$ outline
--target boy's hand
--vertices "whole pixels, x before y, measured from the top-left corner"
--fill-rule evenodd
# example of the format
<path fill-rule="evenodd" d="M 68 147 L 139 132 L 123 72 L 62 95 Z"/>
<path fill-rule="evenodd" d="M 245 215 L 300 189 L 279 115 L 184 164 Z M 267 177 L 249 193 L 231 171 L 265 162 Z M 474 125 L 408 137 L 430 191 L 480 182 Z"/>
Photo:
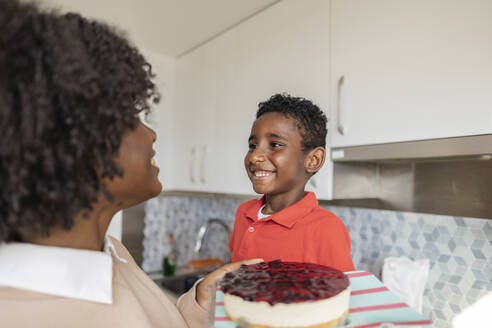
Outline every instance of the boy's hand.
<path fill-rule="evenodd" d="M 209 306 L 210 294 L 211 292 L 215 293 L 216 287 L 218 283 L 224 276 L 224 275 L 237 269 L 242 265 L 250 265 L 258 263 L 263 262 L 263 259 L 247 259 L 244 260 L 228 264 L 221 267 L 207 275 L 196 287 L 196 299 L 198 303 L 201 307 L 205 309 Z"/>

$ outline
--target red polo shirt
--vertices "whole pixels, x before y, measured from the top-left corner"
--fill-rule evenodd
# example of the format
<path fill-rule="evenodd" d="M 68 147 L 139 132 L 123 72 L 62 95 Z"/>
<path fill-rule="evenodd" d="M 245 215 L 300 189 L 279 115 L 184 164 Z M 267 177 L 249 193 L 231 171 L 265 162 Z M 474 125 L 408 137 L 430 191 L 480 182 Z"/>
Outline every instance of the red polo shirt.
<path fill-rule="evenodd" d="M 308 191 L 304 198 L 294 204 L 259 221 L 257 217 L 260 207 L 264 205 L 265 197 L 248 201 L 240 205 L 236 211 L 235 226 L 229 242 L 229 247 L 232 253 L 232 262 L 248 258 L 262 258 L 266 261 L 278 259 L 286 261 L 316 263 L 336 268 L 342 271 L 350 271 L 355 269 L 350 254 L 350 238 L 344 223 L 332 213 L 320 207 L 314 193 Z"/>

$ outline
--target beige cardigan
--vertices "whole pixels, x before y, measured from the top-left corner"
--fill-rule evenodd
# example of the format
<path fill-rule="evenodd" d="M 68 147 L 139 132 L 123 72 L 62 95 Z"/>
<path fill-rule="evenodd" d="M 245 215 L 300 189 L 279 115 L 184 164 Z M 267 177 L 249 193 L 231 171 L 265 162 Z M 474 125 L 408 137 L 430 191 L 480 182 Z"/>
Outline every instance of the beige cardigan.
<path fill-rule="evenodd" d="M 105 304 L 55 296 L 13 288 L 0 287 L 0 327 L 28 327 L 51 328 L 84 327 L 97 328 L 122 327 L 143 328 L 158 327 L 181 328 L 189 327 L 194 328 L 205 326 L 207 312 L 199 306 L 195 299 L 196 291 L 195 287 L 180 297 L 176 307 L 159 288 L 136 264 L 124 246 L 119 242 L 112 238 L 118 256 L 127 260 L 126 264 L 113 258 L 113 304 Z"/>

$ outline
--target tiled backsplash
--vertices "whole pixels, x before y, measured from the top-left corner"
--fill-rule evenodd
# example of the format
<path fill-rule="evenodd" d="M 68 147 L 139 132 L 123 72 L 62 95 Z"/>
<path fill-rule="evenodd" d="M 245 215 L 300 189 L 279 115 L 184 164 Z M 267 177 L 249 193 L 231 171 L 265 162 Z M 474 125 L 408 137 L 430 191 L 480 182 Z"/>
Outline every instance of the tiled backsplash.
<path fill-rule="evenodd" d="M 234 221 L 235 210 L 242 200 L 234 198 L 219 198 L 199 197 L 168 196 L 150 199 L 146 204 L 146 210 L 144 234 L 144 258 L 142 266 L 145 271 L 161 270 L 162 259 L 169 251 L 168 234 L 173 232 L 178 254 L 177 261 L 179 265 L 185 265 L 188 261 L 199 257 L 193 250 L 196 242 L 199 229 L 209 218 L 220 218 L 232 228 Z M 228 237 L 224 229 L 218 225 L 210 227 L 210 231 L 205 235 L 201 257 L 212 257 L 224 259 L 228 256 Z"/>
<path fill-rule="evenodd" d="M 374 210 L 332 206 L 324 206 L 343 220 L 349 231 L 352 242 L 352 258 L 357 269 L 369 271 L 379 276 L 384 258 L 390 256 L 406 256 L 414 259 L 429 258 L 431 266 L 424 296 L 424 313 L 433 319 L 435 327 L 450 327 L 452 317 L 492 289 L 492 220 L 380 210 Z M 166 196 L 148 200 L 146 207 L 143 268 L 147 271 L 160 270 L 162 258 L 169 250 L 167 234 L 172 232 L 175 237 L 178 254 L 178 264 L 182 265 L 197 257 L 193 250 L 199 228 L 209 218 L 222 218 L 232 229 L 236 207 L 244 200 L 231 197 L 218 198 L 181 196 Z M 201 257 L 213 257 L 226 258 L 228 253 L 226 232 L 219 226 L 215 226 L 207 235 Z"/>

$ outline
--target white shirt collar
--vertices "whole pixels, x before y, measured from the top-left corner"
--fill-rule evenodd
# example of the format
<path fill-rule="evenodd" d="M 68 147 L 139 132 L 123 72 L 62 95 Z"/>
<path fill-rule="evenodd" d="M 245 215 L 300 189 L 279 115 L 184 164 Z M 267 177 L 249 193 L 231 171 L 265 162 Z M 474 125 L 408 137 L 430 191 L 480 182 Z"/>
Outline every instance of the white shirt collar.
<path fill-rule="evenodd" d="M 263 214 L 262 212 L 263 208 L 267 205 L 265 204 L 259 209 L 258 214 L 258 221 L 265 218 L 270 216 L 272 214 Z"/>
<path fill-rule="evenodd" d="M 6 243 L 0 244 L 0 286 L 18 288 L 52 295 L 103 303 L 112 305 L 112 282 L 113 274 L 112 269 L 113 261 L 110 253 L 118 260 L 126 263 L 126 260 L 117 255 L 115 248 L 110 239 L 106 237 L 105 242 L 104 252 L 36 245 L 27 243 Z"/>

